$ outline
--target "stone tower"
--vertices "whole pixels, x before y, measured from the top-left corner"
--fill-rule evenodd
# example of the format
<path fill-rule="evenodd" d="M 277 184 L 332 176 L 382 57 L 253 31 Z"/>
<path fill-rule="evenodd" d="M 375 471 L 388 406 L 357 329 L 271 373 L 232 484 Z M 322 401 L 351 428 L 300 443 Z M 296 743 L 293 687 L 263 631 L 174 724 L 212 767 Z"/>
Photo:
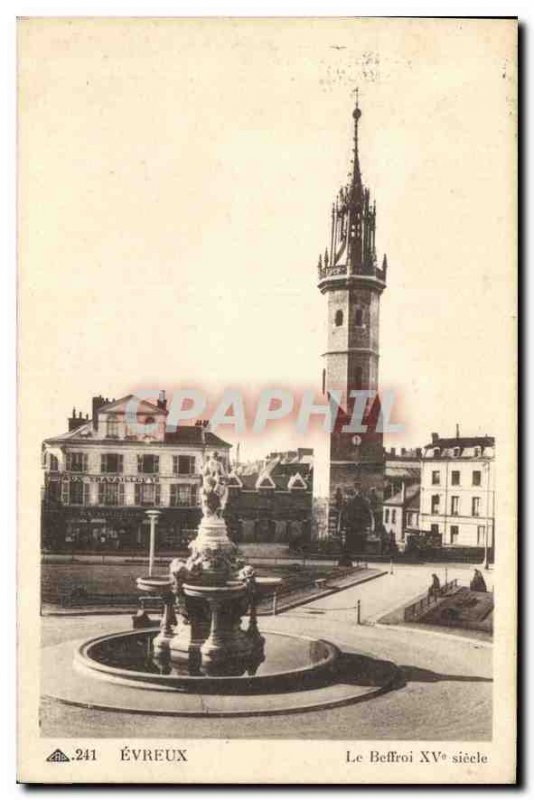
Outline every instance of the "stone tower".
<path fill-rule="evenodd" d="M 328 329 L 323 376 L 323 393 L 331 397 L 340 392 L 342 400 L 335 429 L 330 436 L 329 475 L 330 530 L 338 528 L 352 550 L 365 549 L 367 542 L 378 535 L 381 523 L 384 471 L 383 436 L 376 428 L 380 410 L 378 397 L 368 400 L 363 421 L 366 431 L 348 432 L 343 430 L 351 418 L 355 403 L 363 404 L 364 394 L 357 399 L 350 392 L 366 390 L 378 391 L 380 297 L 386 286 L 387 259 L 384 255 L 381 268 L 377 266 L 375 243 L 376 219 L 376 206 L 362 180 L 359 157 L 359 123 L 362 114 L 357 101 L 353 112 L 354 128 L 353 161 L 347 184 L 341 188 L 332 206 L 330 244 L 318 262 L 318 287 L 327 300 L 327 325 Z"/>

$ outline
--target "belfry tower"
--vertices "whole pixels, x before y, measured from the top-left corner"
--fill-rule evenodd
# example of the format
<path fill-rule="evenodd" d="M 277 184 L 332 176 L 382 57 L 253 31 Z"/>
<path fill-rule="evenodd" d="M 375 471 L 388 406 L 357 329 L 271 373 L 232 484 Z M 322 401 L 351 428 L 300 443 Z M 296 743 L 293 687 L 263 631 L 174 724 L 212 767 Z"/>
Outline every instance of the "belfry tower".
<path fill-rule="evenodd" d="M 377 535 L 381 520 L 384 474 L 383 435 L 376 428 L 380 410 L 378 397 L 368 400 L 363 423 L 368 429 L 357 433 L 342 431 L 352 417 L 355 402 L 363 404 L 363 394 L 358 401 L 350 394 L 355 390 L 378 390 L 380 297 L 386 286 L 387 260 L 385 254 L 381 267 L 377 266 L 375 243 L 376 219 L 376 206 L 362 180 L 359 157 L 359 124 L 362 114 L 357 101 L 353 112 L 354 134 L 352 169 L 347 184 L 341 188 L 332 206 L 330 244 L 318 262 L 318 289 L 326 296 L 328 332 L 323 373 L 323 393 L 331 397 L 340 391 L 342 400 L 335 431 L 330 435 L 329 479 L 330 529 L 333 516 L 352 550 L 365 549 L 366 540 Z"/>

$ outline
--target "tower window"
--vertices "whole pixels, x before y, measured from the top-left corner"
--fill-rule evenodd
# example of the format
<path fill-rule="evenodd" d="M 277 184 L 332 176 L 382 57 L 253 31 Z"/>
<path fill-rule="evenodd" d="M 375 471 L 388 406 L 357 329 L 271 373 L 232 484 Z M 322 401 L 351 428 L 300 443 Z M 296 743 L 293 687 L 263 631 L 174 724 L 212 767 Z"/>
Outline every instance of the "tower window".
<path fill-rule="evenodd" d="M 362 367 L 357 367 L 355 371 L 355 388 L 356 390 L 364 388 L 363 387 L 363 371 Z"/>
<path fill-rule="evenodd" d="M 335 326 L 338 327 L 343 325 L 343 319 L 344 319 L 343 315 L 343 311 L 339 308 L 336 312 L 335 317 Z"/>
<path fill-rule="evenodd" d="M 357 307 L 355 310 L 355 324 L 358 328 L 363 326 L 363 311 L 361 308 Z"/>

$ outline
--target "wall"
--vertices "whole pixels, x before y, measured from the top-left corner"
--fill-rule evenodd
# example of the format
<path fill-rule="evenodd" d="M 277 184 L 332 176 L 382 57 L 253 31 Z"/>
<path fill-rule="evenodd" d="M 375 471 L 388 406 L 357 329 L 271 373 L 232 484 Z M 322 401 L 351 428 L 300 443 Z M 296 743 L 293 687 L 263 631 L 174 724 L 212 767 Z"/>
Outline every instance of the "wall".
<path fill-rule="evenodd" d="M 491 545 L 493 533 L 494 503 L 494 461 L 487 459 L 438 459 L 427 458 L 422 461 L 421 487 L 420 526 L 422 530 L 430 531 L 433 524 L 439 526 L 439 531 L 443 536 L 443 545 L 485 546 L 485 533 L 478 533 L 479 527 L 485 526 Z M 473 497 L 480 497 L 480 509 L 479 516 L 473 516 L 471 506 Z M 439 509 L 437 513 L 432 513 L 431 499 L 433 495 L 440 495 Z M 481 486 L 473 486 L 472 476 L 474 470 L 481 472 Z M 451 497 L 458 497 L 458 514 L 451 514 Z M 460 485 L 453 485 L 451 474 L 454 470 L 460 473 Z M 432 483 L 432 474 L 435 470 L 440 472 L 440 484 L 436 485 Z M 451 529 L 454 525 L 458 527 L 458 538 L 452 543 Z"/>

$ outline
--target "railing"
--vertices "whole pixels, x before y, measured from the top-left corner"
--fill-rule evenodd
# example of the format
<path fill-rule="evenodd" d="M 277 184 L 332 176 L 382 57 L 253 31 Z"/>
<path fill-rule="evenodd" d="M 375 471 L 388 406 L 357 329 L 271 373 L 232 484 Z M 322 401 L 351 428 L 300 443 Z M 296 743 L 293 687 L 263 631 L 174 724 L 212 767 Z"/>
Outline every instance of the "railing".
<path fill-rule="evenodd" d="M 442 586 L 439 590 L 433 591 L 430 589 L 427 595 L 404 609 L 404 621 L 409 622 L 417 619 L 431 606 L 435 604 L 453 589 L 458 588 L 458 579 L 453 579 Z"/>

